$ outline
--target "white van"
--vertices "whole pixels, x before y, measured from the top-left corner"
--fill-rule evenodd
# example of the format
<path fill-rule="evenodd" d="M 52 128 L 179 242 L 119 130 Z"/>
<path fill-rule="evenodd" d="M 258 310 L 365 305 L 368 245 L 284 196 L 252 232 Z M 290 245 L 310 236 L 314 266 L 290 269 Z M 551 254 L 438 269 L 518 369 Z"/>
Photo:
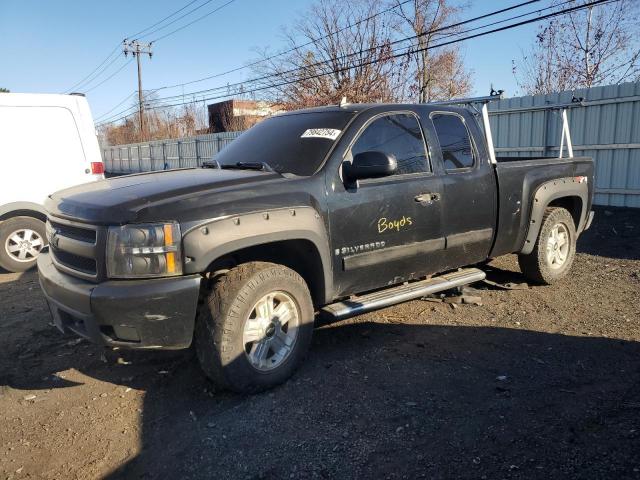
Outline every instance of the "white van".
<path fill-rule="evenodd" d="M 86 97 L 79 95 L 0 93 L 0 267 L 12 272 L 24 271 L 35 265 L 36 257 L 46 244 L 45 229 L 46 214 L 42 205 L 47 195 L 63 188 L 104 178 L 104 170 L 94 124 Z"/>

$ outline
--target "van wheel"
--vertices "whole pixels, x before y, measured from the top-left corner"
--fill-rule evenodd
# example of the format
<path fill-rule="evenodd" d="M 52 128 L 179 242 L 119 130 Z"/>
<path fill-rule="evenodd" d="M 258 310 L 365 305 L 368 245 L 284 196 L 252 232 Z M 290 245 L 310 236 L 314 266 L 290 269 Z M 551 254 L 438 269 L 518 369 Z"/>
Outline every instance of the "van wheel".
<path fill-rule="evenodd" d="M 206 375 L 219 387 L 242 393 L 252 393 L 267 389 L 283 382 L 291 376 L 307 352 L 313 332 L 314 310 L 310 294 L 304 279 L 294 271 L 281 265 L 263 262 L 252 262 L 237 266 L 218 279 L 201 308 L 196 324 L 195 346 L 199 362 Z"/>
<path fill-rule="evenodd" d="M 566 209 L 558 207 L 550 207 L 545 210 L 540 231 L 533 250 L 529 255 L 518 255 L 518 260 L 522 273 L 529 279 L 535 282 L 545 284 L 551 284 L 567 276 L 575 257 L 577 237 L 573 217 Z"/>
<path fill-rule="evenodd" d="M 40 252 L 46 243 L 45 223 L 38 219 L 26 216 L 19 216 L 10 218 L 0 223 L 0 266 L 6 270 L 13 272 L 23 272 L 35 266 L 37 257 Z"/>

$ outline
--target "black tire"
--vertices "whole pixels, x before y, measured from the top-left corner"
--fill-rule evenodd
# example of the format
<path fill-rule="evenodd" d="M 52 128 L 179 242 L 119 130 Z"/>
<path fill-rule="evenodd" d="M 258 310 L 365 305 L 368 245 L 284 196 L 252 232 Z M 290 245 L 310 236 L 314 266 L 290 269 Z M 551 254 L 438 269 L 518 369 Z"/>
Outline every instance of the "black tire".
<path fill-rule="evenodd" d="M 37 253 L 34 254 L 35 247 L 27 252 L 25 252 L 25 259 L 19 260 L 17 253 L 8 251 L 18 245 L 12 240 L 16 232 L 23 232 L 30 231 L 35 232 L 33 237 L 34 243 L 38 236 L 41 243 L 38 246 L 38 252 L 46 243 L 46 231 L 44 222 L 33 217 L 23 216 L 19 216 L 10 218 L 0 223 L 0 267 L 11 272 L 22 272 L 30 269 L 36 265 Z"/>
<path fill-rule="evenodd" d="M 219 388 L 232 390 L 241 393 L 254 393 L 267 389 L 284 382 L 291 376 L 308 351 L 313 331 L 314 310 L 309 290 L 303 278 L 294 271 L 284 266 L 265 262 L 252 262 L 237 266 L 224 275 L 219 277 L 201 307 L 196 324 L 195 337 L 195 346 L 200 365 L 205 373 Z M 249 359 L 250 354 L 247 350 L 251 344 L 245 344 L 243 338 L 245 325 L 258 302 L 273 291 L 286 294 L 297 308 L 298 322 L 297 334 L 288 354 L 279 365 L 267 371 L 259 370 Z"/>
<path fill-rule="evenodd" d="M 518 260 L 520 268 L 525 277 L 534 282 L 549 285 L 567 276 L 569 272 L 575 257 L 577 237 L 573 217 L 566 209 L 558 207 L 547 207 L 545 211 L 539 233 L 533 251 L 527 255 L 519 255 Z M 547 244 L 553 230 L 558 225 L 568 237 L 568 250 L 562 263 L 558 265 L 549 260 L 547 253 Z"/>

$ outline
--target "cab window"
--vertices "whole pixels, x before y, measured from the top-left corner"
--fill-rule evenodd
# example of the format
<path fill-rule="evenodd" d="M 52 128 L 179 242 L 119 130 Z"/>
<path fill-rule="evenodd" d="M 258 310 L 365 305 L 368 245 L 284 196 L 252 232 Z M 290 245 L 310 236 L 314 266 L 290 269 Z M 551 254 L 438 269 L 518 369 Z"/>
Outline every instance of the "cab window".
<path fill-rule="evenodd" d="M 397 167 L 396 175 L 429 172 L 429 165 L 424 140 L 419 122 L 415 116 L 407 113 L 381 116 L 369 124 L 351 148 L 351 155 L 354 156 L 360 153 L 370 151 L 377 151 L 394 156 L 397 162 Z"/>
<path fill-rule="evenodd" d="M 436 114 L 431 117 L 440 145 L 445 170 L 448 172 L 472 168 L 475 163 L 475 157 L 473 145 L 468 131 L 461 117 L 451 114 Z"/>

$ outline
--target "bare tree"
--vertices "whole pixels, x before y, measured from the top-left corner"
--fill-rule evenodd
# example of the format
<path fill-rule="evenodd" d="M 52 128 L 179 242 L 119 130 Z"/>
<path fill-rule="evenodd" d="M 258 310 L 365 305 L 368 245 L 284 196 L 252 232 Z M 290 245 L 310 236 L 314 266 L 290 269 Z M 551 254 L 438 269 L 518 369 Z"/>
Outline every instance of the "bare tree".
<path fill-rule="evenodd" d="M 386 7 L 382 0 L 355 0 L 348 2 L 336 0 L 317 0 L 303 16 L 288 30 L 284 32 L 286 43 L 292 52 L 260 64 L 256 71 L 260 75 L 272 75 L 260 84 L 269 89 L 269 96 L 291 109 L 339 102 L 342 97 L 347 97 L 350 102 L 370 102 L 399 100 L 405 97 L 407 62 L 402 58 L 392 58 L 391 40 L 395 29 L 387 16 L 375 15 Z M 268 52 L 263 52 L 263 58 L 269 58 Z M 297 44 L 309 44 L 299 49 Z"/>
<path fill-rule="evenodd" d="M 144 112 L 145 118 L 145 140 L 154 140 L 192 136 L 204 132 L 207 127 L 206 107 L 202 103 L 195 102 L 186 104 L 179 108 L 147 108 Z M 140 142 L 142 138 L 140 130 L 139 114 L 137 112 L 126 118 L 122 123 L 102 125 L 99 129 L 102 144 L 117 145 Z M 149 107 L 152 99 L 150 95 L 145 100 L 145 104 Z"/>
<path fill-rule="evenodd" d="M 520 64 L 514 63 L 514 74 L 521 88 L 528 94 L 545 94 L 551 92 L 638 80 L 640 76 L 640 24 L 637 19 L 640 12 L 638 0 L 621 0 L 610 5 L 602 5 L 590 6 L 553 19 L 539 28 L 534 46 L 529 53 L 524 54 Z M 567 4 L 563 1 L 562 9 L 587 3 L 586 0 L 574 0 Z"/>
<path fill-rule="evenodd" d="M 464 7 L 451 5 L 448 0 L 415 0 L 407 6 L 401 4 L 400 0 L 395 0 L 396 11 L 401 20 L 399 28 L 402 33 L 408 36 L 417 36 L 416 45 L 411 54 L 412 71 L 413 81 L 410 87 L 411 95 L 417 97 L 418 102 L 427 102 L 435 100 L 443 100 L 466 95 L 471 91 L 471 73 L 465 66 L 461 52 L 458 47 L 433 48 L 441 41 L 454 35 L 459 29 L 447 27 L 455 22 L 458 16 Z"/>

